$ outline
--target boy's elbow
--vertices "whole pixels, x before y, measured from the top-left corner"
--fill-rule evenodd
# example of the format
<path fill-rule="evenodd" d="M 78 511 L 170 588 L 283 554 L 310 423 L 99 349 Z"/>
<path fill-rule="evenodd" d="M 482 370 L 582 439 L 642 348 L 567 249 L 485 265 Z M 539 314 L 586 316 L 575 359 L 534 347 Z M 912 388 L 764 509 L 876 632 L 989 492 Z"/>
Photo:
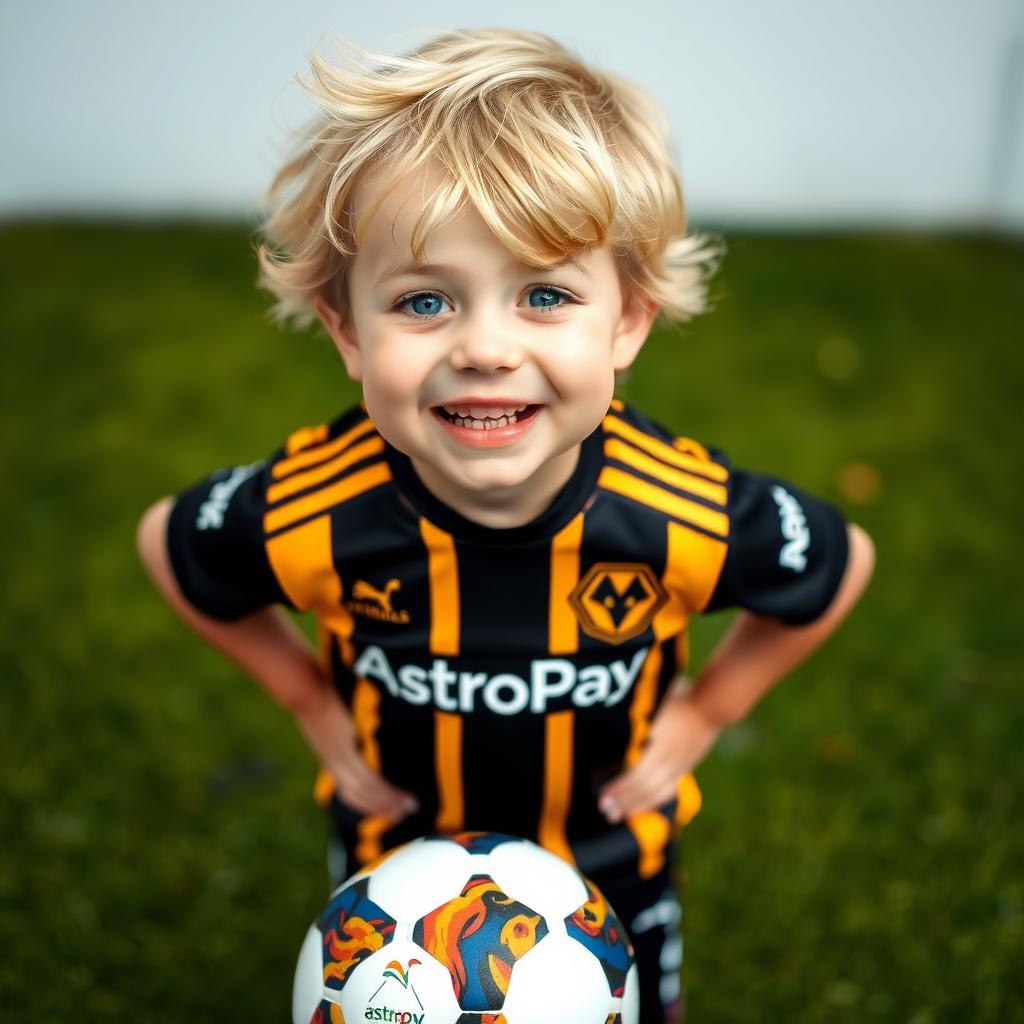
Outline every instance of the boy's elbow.
<path fill-rule="evenodd" d="M 144 566 L 151 567 L 156 559 L 163 555 L 167 523 L 173 503 L 173 498 L 165 497 L 156 502 L 145 511 L 138 522 L 135 539 L 137 552 Z"/>
<path fill-rule="evenodd" d="M 850 523 L 848 527 L 849 552 L 846 573 L 849 585 L 854 592 L 854 599 L 858 598 L 869 582 L 874 571 L 876 557 L 874 544 L 869 534 L 857 524 Z"/>

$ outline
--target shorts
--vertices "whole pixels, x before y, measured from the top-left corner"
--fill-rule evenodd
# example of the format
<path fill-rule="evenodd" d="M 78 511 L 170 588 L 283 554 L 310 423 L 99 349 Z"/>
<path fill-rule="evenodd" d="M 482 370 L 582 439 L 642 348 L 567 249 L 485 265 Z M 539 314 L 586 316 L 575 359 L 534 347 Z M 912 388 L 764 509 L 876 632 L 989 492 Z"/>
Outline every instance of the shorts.
<path fill-rule="evenodd" d="M 683 1018 L 680 979 L 683 951 L 681 927 L 681 907 L 672 874 L 672 862 L 670 858 L 660 872 L 651 878 L 643 880 L 628 872 L 593 874 L 592 879 L 611 905 L 632 939 L 637 964 L 640 995 L 640 1011 L 638 1024 L 678 1024 Z M 333 837 L 328 841 L 327 860 L 331 891 L 348 877 L 350 860 L 341 839 Z"/>

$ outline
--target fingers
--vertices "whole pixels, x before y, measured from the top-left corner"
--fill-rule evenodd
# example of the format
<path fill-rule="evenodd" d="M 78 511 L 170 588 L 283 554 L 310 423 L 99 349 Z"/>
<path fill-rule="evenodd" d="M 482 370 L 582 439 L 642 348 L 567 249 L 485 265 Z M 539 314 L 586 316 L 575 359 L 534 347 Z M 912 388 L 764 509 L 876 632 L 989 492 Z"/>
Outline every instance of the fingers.
<path fill-rule="evenodd" d="M 371 768 L 357 755 L 346 760 L 345 764 L 336 766 L 333 771 L 339 797 L 344 803 L 363 814 L 384 817 L 397 822 L 418 810 L 418 802 L 413 794 L 390 784 L 378 773 Z"/>
<path fill-rule="evenodd" d="M 709 720 L 684 691 L 666 700 L 653 721 L 647 745 L 637 762 L 603 788 L 599 796 L 598 807 L 610 822 L 616 823 L 631 815 L 664 806 L 676 796 L 679 779 L 697 765 L 707 753 L 717 738 L 720 726 Z"/>
<path fill-rule="evenodd" d="M 679 776 L 669 766 L 645 764 L 645 758 L 641 758 L 635 766 L 615 779 L 603 788 L 599 797 L 598 806 L 610 823 L 617 823 L 631 815 L 663 806 L 676 796 Z"/>

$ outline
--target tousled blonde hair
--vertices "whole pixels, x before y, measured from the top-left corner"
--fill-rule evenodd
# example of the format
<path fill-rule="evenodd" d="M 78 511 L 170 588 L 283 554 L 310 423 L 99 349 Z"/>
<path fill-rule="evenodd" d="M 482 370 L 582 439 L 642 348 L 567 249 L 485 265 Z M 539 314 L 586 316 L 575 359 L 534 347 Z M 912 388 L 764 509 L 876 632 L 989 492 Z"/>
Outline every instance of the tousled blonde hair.
<path fill-rule="evenodd" d="M 346 271 L 368 223 L 394 186 L 428 162 L 443 172 L 438 187 L 426 199 L 411 239 L 413 259 L 422 260 L 430 233 L 470 202 L 502 243 L 523 262 L 537 267 L 556 263 L 590 245 L 611 245 L 624 287 L 674 320 L 686 320 L 706 308 L 706 277 L 714 268 L 719 249 L 704 236 L 687 234 L 681 188 L 668 147 L 667 124 L 659 108 L 640 88 L 625 80 L 590 69 L 556 42 L 540 34 L 505 29 L 450 32 L 405 55 L 382 57 L 349 48 L 349 59 L 337 65 L 316 54 L 311 57 L 312 78 L 299 83 L 321 109 L 296 152 L 277 174 L 270 188 L 270 212 L 261 227 L 260 283 L 275 295 L 274 318 L 304 326 L 314 318 L 314 301 L 321 296 L 346 316 Z M 383 177 L 375 204 L 355 217 L 352 210 L 352 192 L 369 171 Z"/>

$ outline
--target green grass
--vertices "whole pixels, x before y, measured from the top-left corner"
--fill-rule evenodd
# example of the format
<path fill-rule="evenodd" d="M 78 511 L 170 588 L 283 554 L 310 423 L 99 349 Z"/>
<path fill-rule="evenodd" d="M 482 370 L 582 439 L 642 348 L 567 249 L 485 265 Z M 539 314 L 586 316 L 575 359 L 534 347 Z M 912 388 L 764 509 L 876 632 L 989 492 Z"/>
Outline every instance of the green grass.
<path fill-rule="evenodd" d="M 1019 400 L 1023 386 L 1024 248 L 992 240 L 860 236 L 731 239 L 711 316 L 653 337 L 626 386 L 626 396 L 672 426 L 727 449 L 738 464 L 772 469 L 840 503 L 878 542 L 876 582 L 843 631 L 724 738 L 700 773 L 706 806 L 685 837 L 685 977 L 693 1022 L 833 1021 L 975 1022 L 1024 1020 L 1024 754 L 1020 609 Z M 2 471 L 6 486 L 0 638 L 5 668 L 0 726 L 0 1017 L 5 1021 L 286 1021 L 294 954 L 324 892 L 323 818 L 308 796 L 314 763 L 292 725 L 251 683 L 179 627 L 145 580 L 133 552 L 134 525 L 146 504 L 211 469 L 266 454 L 294 426 L 324 419 L 356 397 L 329 343 L 315 335 L 280 335 L 266 323 L 243 228 L 12 226 L 2 229 Z M 725 623 L 719 616 L 698 625 L 697 652 L 706 651 Z"/>

